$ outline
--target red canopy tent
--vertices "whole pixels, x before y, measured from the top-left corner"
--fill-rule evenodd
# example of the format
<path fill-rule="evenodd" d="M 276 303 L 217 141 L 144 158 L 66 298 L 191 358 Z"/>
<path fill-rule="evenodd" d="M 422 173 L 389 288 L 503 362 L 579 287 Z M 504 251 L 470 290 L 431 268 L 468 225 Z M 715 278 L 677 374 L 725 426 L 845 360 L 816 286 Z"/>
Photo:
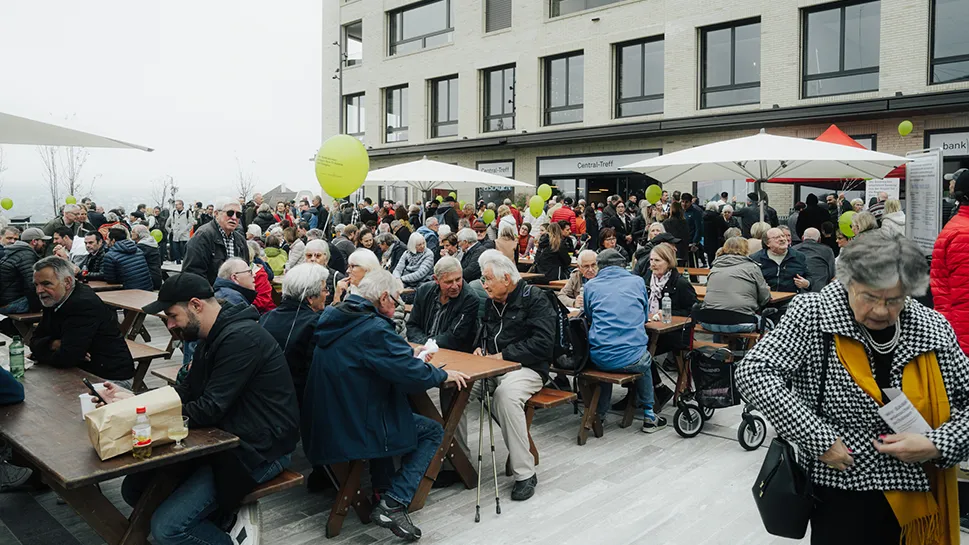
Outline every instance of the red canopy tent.
<path fill-rule="evenodd" d="M 819 141 L 844 145 L 857 148 L 864 148 L 864 146 L 853 139 L 834 124 L 833 124 L 815 140 Z M 771 183 L 799 183 L 824 184 L 849 182 L 861 180 L 832 179 L 814 178 L 773 178 L 768 181 Z M 897 178 L 904 179 L 906 174 L 905 165 L 900 165 L 884 177 L 887 178 Z M 748 179 L 747 182 L 753 182 L 753 179 Z"/>

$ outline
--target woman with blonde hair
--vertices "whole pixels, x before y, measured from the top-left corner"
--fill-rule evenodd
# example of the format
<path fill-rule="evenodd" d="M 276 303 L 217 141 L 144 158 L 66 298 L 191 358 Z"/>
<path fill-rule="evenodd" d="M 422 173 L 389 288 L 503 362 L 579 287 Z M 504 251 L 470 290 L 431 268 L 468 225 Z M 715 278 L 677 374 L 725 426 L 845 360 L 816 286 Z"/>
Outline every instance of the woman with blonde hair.
<path fill-rule="evenodd" d="M 885 201 L 884 211 L 881 220 L 881 229 L 884 229 L 892 233 L 905 236 L 905 225 L 906 219 L 905 214 L 902 210 L 900 201 L 897 199 L 889 199 Z"/>
<path fill-rule="evenodd" d="M 515 227 L 506 223 L 500 223 L 499 234 L 495 242 L 496 248 L 511 260 L 517 264 L 519 255 L 518 251 L 519 241 L 515 231 Z M 509 214 L 509 217 L 514 217 Z"/>
<path fill-rule="evenodd" d="M 769 223 L 765 222 L 756 222 L 751 227 L 751 237 L 747 239 L 748 245 L 748 256 L 758 252 L 764 248 L 764 241 L 767 232 L 771 227 Z"/>
<path fill-rule="evenodd" d="M 553 222 L 547 225 L 547 232 L 540 237 L 538 247 L 538 252 L 535 258 L 535 268 L 537 272 L 545 276 L 543 284 L 547 284 L 554 280 L 567 279 L 571 262 L 571 258 L 568 252 L 569 245 L 563 243 L 562 231 L 558 224 Z"/>
<path fill-rule="evenodd" d="M 874 215 L 869 212 L 861 212 L 854 215 L 851 220 L 851 228 L 856 237 L 864 232 L 878 228 L 878 222 Z"/>

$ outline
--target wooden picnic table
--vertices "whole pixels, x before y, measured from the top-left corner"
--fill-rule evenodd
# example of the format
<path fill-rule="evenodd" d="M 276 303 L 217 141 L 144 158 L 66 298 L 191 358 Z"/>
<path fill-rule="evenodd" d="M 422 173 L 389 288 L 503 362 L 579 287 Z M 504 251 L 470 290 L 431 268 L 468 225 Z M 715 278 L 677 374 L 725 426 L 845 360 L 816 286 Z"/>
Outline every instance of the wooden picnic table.
<path fill-rule="evenodd" d="M 792 292 L 785 292 L 771 291 L 771 297 L 770 304 L 780 304 L 788 302 L 794 298 L 797 294 Z M 703 302 L 707 291 L 707 286 L 694 285 L 698 300 Z"/>
<path fill-rule="evenodd" d="M 678 271 L 682 274 L 685 274 L 691 276 L 709 276 L 710 272 L 710 268 L 678 267 Z"/>
<path fill-rule="evenodd" d="M 26 371 L 24 382 L 26 401 L 21 404 L 0 407 L 0 436 L 34 469 L 40 471 L 44 481 L 62 498 L 110 545 L 146 544 L 153 512 L 172 493 L 185 466 L 180 463 L 236 447 L 239 441 L 237 437 L 217 429 L 192 429 L 187 439 L 183 440 L 184 449 L 174 451 L 172 443 L 154 447 L 151 458 L 139 462 L 130 455 L 121 455 L 102 462 L 91 445 L 85 424 L 81 419 L 78 395 L 88 391 L 80 381 L 84 376 L 93 382 L 101 382 L 99 378 L 78 369 L 58 369 L 37 365 Z M 123 476 L 159 469 L 129 517 L 125 517 L 101 492 L 96 484 Z"/>
<path fill-rule="evenodd" d="M 116 291 L 104 292 L 97 293 L 103 302 L 111 306 L 124 310 L 124 319 L 120 326 L 122 335 L 130 340 L 134 340 L 141 330 L 146 316 L 142 310 L 143 307 L 157 300 L 157 292 L 142 290 L 120 290 Z M 164 314 L 156 314 L 160 317 L 164 319 Z"/>
<path fill-rule="evenodd" d="M 490 358 L 444 349 L 434 355 L 433 364 L 438 366 L 447 365 L 447 370 L 461 371 L 470 377 L 466 388 L 455 393 L 450 406 L 439 412 L 427 392 L 410 395 L 410 401 L 413 408 L 417 413 L 441 423 L 444 429 L 444 437 L 422 480 L 409 506 L 411 513 L 422 508 L 445 459 L 449 460 L 467 488 L 474 488 L 477 484 L 477 472 L 466 455 L 453 440 L 458 425 L 469 402 L 473 383 L 478 380 L 499 376 L 522 368 L 520 363 Z"/>
<path fill-rule="evenodd" d="M 542 280 L 546 277 L 542 274 L 538 273 L 533 273 L 523 272 L 519 275 L 525 281 L 530 283 L 537 280 Z"/>
<path fill-rule="evenodd" d="M 123 284 L 114 284 L 99 280 L 93 280 L 88 282 L 88 286 L 95 292 L 113 291 L 124 289 Z"/>
<path fill-rule="evenodd" d="M 43 316 L 42 312 L 34 312 L 32 313 L 8 314 L 7 316 L 13 323 L 21 337 L 25 346 L 28 346 L 32 338 L 33 332 Z"/>

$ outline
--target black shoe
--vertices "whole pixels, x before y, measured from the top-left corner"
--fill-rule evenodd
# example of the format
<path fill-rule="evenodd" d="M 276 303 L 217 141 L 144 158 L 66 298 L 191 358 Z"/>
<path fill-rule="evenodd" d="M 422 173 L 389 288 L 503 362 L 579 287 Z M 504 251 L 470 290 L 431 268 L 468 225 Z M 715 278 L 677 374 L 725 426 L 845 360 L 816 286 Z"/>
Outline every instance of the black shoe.
<path fill-rule="evenodd" d="M 321 493 L 329 489 L 336 489 L 328 474 L 326 469 L 322 467 L 315 467 L 312 472 L 306 480 L 308 493 Z"/>
<path fill-rule="evenodd" d="M 537 473 L 528 479 L 515 482 L 511 495 L 511 499 L 514 501 L 524 501 L 530 498 L 534 495 L 536 486 L 538 481 L 537 478 Z"/>
<path fill-rule="evenodd" d="M 642 430 L 645 433 L 653 433 L 662 429 L 667 426 L 667 421 L 665 417 L 660 416 L 656 416 L 652 418 L 645 417 L 644 419 Z"/>
<path fill-rule="evenodd" d="M 371 521 L 380 526 L 391 530 L 395 535 L 408 541 L 416 541 L 420 539 L 422 534 L 421 530 L 410 520 L 407 510 L 407 506 L 399 503 L 389 498 L 385 497 L 374 507 L 371 513 Z M 392 508 L 388 503 L 396 504 Z"/>
<path fill-rule="evenodd" d="M 660 413 L 667 403 L 674 397 L 674 393 L 672 389 L 665 385 L 656 386 L 654 393 L 654 413 Z"/>
<path fill-rule="evenodd" d="M 447 488 L 461 481 L 460 475 L 454 470 L 441 470 L 439 473 L 432 486 L 433 489 Z"/>

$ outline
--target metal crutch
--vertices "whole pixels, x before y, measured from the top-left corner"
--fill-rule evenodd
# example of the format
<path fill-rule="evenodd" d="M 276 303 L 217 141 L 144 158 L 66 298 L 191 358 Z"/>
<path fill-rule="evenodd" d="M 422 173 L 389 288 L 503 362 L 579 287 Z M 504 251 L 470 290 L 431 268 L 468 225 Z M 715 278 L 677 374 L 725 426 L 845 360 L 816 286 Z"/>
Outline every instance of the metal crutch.
<path fill-rule="evenodd" d="M 484 400 L 485 399 L 479 396 L 479 430 L 478 445 L 477 468 L 477 481 L 476 496 L 475 519 L 476 523 L 480 522 L 480 501 L 481 479 L 482 446 L 483 434 Z"/>
<path fill-rule="evenodd" d="M 498 489 L 497 470 L 495 447 L 493 427 L 492 409 L 491 402 L 490 388 L 488 388 L 488 379 L 485 379 L 485 392 L 489 417 L 489 429 L 491 453 L 493 464 L 496 508 L 496 514 L 500 515 L 501 513 L 499 493 Z M 480 485 L 480 472 L 479 474 L 479 487 Z M 480 438 L 479 440 L 479 450 L 480 448 Z"/>

